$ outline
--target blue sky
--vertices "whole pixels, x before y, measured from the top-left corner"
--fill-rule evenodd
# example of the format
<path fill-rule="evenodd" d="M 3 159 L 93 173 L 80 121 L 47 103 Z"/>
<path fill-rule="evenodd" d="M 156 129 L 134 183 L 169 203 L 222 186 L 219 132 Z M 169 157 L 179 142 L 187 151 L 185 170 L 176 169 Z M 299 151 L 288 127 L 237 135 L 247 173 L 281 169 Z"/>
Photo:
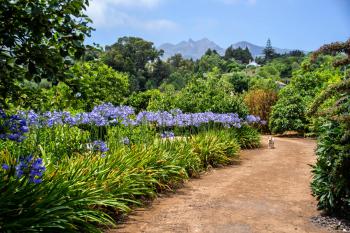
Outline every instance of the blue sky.
<path fill-rule="evenodd" d="M 215 42 L 222 47 L 226 48 L 233 43 L 244 40 L 259 45 L 265 45 L 267 38 L 270 38 L 273 46 L 283 48 L 313 50 L 326 43 L 337 41 L 343 41 L 350 38 L 350 0 L 91 0 L 87 13 L 94 21 L 92 26 L 96 29 L 92 34 L 91 38 L 86 39 L 88 44 L 94 42 L 103 45 L 113 44 L 120 36 L 136 36 L 154 42 L 156 46 L 166 42 L 175 43 L 191 38 L 195 40 L 207 38 Z"/>

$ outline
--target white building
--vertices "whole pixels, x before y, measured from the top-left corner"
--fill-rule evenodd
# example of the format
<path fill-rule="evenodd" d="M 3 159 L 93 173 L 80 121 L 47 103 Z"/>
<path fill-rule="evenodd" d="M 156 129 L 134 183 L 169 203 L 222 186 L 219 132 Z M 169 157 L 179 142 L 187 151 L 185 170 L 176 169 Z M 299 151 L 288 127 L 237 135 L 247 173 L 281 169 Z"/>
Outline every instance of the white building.
<path fill-rule="evenodd" d="M 249 62 L 250 63 L 245 66 L 247 67 L 260 67 L 260 65 L 253 60 Z"/>

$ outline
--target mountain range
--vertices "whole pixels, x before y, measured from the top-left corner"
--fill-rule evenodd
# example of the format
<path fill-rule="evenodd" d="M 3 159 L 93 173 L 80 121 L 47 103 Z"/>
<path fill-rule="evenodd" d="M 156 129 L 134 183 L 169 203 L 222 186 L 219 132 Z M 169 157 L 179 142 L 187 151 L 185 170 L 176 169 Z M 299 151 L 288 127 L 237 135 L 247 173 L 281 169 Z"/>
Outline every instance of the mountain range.
<path fill-rule="evenodd" d="M 183 41 L 177 44 L 165 43 L 159 46 L 158 49 L 164 50 L 163 59 L 166 59 L 178 53 L 182 54 L 182 56 L 186 58 L 199 59 L 209 49 L 216 50 L 220 55 L 224 55 L 225 49 L 221 47 L 214 42 L 206 38 L 196 41 L 190 39 L 187 41 Z M 247 47 L 251 53 L 253 57 L 261 56 L 263 53 L 264 46 L 259 46 L 246 41 L 242 41 L 232 44 L 233 49 L 239 47 L 243 48 Z M 291 51 L 290 49 L 283 49 L 274 47 L 275 51 L 282 54 Z"/>

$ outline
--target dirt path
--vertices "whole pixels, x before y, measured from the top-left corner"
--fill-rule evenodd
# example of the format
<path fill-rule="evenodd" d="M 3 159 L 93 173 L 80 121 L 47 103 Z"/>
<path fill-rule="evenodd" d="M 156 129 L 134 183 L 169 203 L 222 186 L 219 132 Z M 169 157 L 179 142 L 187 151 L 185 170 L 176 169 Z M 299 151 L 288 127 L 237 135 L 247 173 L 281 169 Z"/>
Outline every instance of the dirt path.
<path fill-rule="evenodd" d="M 317 215 L 315 199 L 310 194 L 309 182 L 311 177 L 309 164 L 314 162 L 314 153 L 315 141 L 306 139 L 276 138 L 276 149 L 268 149 L 266 144 L 267 138 L 263 137 L 263 149 L 249 150 L 241 152 L 242 164 L 213 170 L 199 179 L 195 179 L 190 181 L 173 195 L 156 199 L 150 208 L 136 210 L 130 217 L 128 221 L 117 229 L 110 230 L 109 233 L 126 232 L 134 233 L 141 232 L 163 233 L 168 232 L 197 232 L 204 233 L 209 232 L 226 233 L 263 233 L 267 232 L 280 233 L 324 233 L 329 232 L 310 223 L 309 217 Z"/>

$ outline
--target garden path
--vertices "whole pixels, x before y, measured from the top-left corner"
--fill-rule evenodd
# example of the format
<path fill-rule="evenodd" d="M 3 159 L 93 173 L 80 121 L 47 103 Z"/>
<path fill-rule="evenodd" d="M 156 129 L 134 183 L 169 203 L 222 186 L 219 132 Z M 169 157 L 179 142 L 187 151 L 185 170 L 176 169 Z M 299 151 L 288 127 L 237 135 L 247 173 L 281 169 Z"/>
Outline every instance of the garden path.
<path fill-rule="evenodd" d="M 241 152 L 241 163 L 223 168 L 213 169 L 199 179 L 193 179 L 186 183 L 183 188 L 177 190 L 175 194 L 165 195 L 156 199 L 151 206 L 136 210 L 131 214 L 126 222 L 118 226 L 118 228 L 107 231 L 109 233 L 132 233 L 141 232 L 164 233 L 168 232 L 231 233 L 323 233 L 330 232 L 313 225 L 310 221 L 310 217 L 317 215 L 315 199 L 311 196 L 309 184 L 311 177 L 309 164 L 314 163 L 315 159 L 314 151 L 315 141 L 310 139 L 292 138 L 275 138 L 276 149 L 267 149 L 267 137 L 262 137 L 263 147 L 255 150 L 245 150 Z"/>

